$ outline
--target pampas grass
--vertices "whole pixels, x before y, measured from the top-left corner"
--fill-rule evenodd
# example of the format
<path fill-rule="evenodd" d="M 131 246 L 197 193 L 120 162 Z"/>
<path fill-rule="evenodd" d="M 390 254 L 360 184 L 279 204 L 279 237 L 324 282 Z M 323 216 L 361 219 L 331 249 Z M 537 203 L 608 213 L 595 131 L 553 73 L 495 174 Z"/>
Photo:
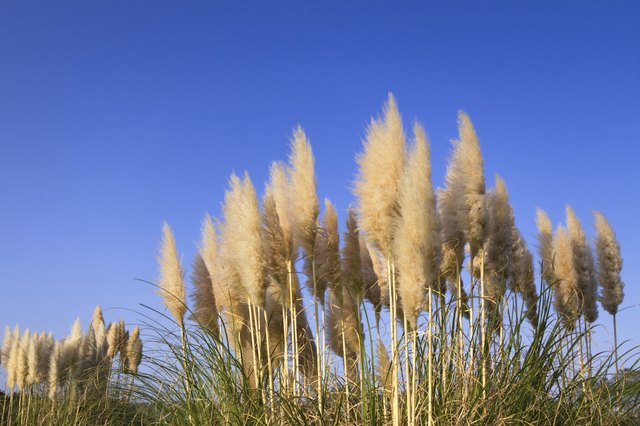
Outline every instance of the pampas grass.
<path fill-rule="evenodd" d="M 514 219 L 513 211 L 509 202 L 507 189 L 503 179 L 496 175 L 495 180 L 495 186 L 487 196 L 487 210 L 488 214 L 487 227 L 487 237 L 484 244 L 485 262 L 485 273 L 486 281 L 484 285 L 486 302 L 485 306 L 488 312 L 489 321 L 499 326 L 494 317 L 496 306 L 501 303 L 505 293 L 505 286 L 507 279 L 511 274 L 512 263 L 510 258 L 512 253 Z"/>
<path fill-rule="evenodd" d="M 418 315 L 426 308 L 426 289 L 436 283 L 440 257 L 439 222 L 436 210 L 435 197 L 431 182 L 430 154 L 426 135 L 422 127 L 416 123 L 414 127 L 414 140 L 400 184 L 398 199 L 400 215 L 394 241 L 394 258 L 398 271 L 398 293 L 402 308 L 410 327 L 416 328 Z"/>
<path fill-rule="evenodd" d="M 541 262 L 541 279 L 550 286 L 553 285 L 554 277 L 554 259 L 553 236 L 553 230 L 552 225 L 547 213 L 541 209 L 536 209 L 536 223 L 538 231 L 537 237 L 538 243 L 538 251 Z"/>
<path fill-rule="evenodd" d="M 197 254 L 193 261 L 193 271 L 191 276 L 194 284 L 194 289 L 192 294 L 193 308 L 193 315 L 197 322 L 207 329 L 214 335 L 218 335 L 219 331 L 218 324 L 218 313 L 216 305 L 216 301 L 213 292 L 213 286 L 210 273 L 206 265 L 202 254 Z M 215 253 L 208 256 L 215 258 Z"/>
<path fill-rule="evenodd" d="M 554 263 L 554 283 L 555 307 L 557 312 L 562 318 L 565 325 L 569 330 L 573 328 L 580 312 L 580 308 L 578 282 L 578 276 L 575 267 L 573 255 L 573 248 L 570 235 L 564 226 L 558 226 L 555 235 L 553 245 L 554 254 L 555 258 Z"/>
<path fill-rule="evenodd" d="M 486 195 L 482 160 L 476 131 L 464 112 L 459 115 L 459 133 L 447 171 L 446 184 L 437 201 L 431 185 L 429 147 L 423 129 L 416 124 L 410 151 L 406 152 L 403 125 L 394 99 L 390 96 L 382 118 L 371 120 L 362 152 L 358 157 L 357 210 L 349 209 L 342 230 L 335 207 L 327 201 L 319 223 L 312 150 L 302 129 L 295 130 L 288 165 L 274 163 L 260 204 L 249 176 L 232 176 L 222 209 L 223 221 L 205 216 L 191 274 L 194 285 L 187 308 L 181 263 L 170 228 L 163 229 L 158 288 L 168 313 L 152 310 L 141 328 L 127 329 L 122 319 L 106 327 L 101 308 L 97 306 L 86 333 L 76 321 L 69 336 L 56 341 L 49 334 L 7 329 L 0 353 L 7 375 L 6 397 L 0 393 L 1 424 L 410 424 L 634 424 L 640 414 L 637 347 L 619 355 L 615 317 L 623 298 L 620 249 L 611 227 L 596 213 L 597 278 L 602 281 L 601 304 L 613 315 L 615 350 L 591 353 L 589 343 L 595 286 L 593 259 L 588 238 L 574 212 L 567 208 L 567 224 L 553 234 L 550 219 L 540 210 L 537 215 L 542 280 L 548 284 L 537 294 L 533 255 L 516 225 L 506 186 L 500 178 Z M 297 269 L 304 261 L 309 291 L 301 292 Z M 468 263 L 470 299 L 467 308 L 461 274 Z M 473 315 L 479 279 L 481 308 L 479 319 Z M 315 330 L 308 324 L 309 303 L 315 304 Z M 486 325 L 501 326 L 499 335 L 486 334 Z M 143 366 L 141 335 L 149 338 Z M 317 302 L 326 291 L 327 304 L 319 312 Z M 382 306 L 389 309 L 388 321 L 379 319 Z M 455 295 L 445 297 L 447 280 Z M 371 310 L 375 311 L 375 327 L 368 322 Z M 461 321 L 467 311 L 469 323 Z"/>
<path fill-rule="evenodd" d="M 290 191 L 289 200 L 290 212 L 296 212 L 291 216 L 292 222 L 293 234 L 308 256 L 312 256 L 314 248 L 317 230 L 316 223 L 319 211 L 316 189 L 313 152 L 302 127 L 297 127 L 294 131 L 291 143 L 291 152 L 289 156 Z M 276 170 L 276 177 L 274 184 L 279 187 L 281 178 Z"/>
<path fill-rule="evenodd" d="M 163 235 L 158 260 L 160 268 L 159 290 L 159 294 L 163 300 L 166 307 L 178 324 L 183 325 L 186 306 L 185 293 L 185 287 L 183 279 L 183 273 L 173 233 L 169 225 L 165 221 L 162 231 Z"/>
<path fill-rule="evenodd" d="M 618 343 L 616 318 L 619 306 L 622 302 L 624 298 L 624 283 L 621 279 L 620 275 L 622 268 L 622 260 L 620 247 L 613 229 L 607 220 L 601 212 L 594 212 L 596 235 L 595 245 L 597 257 L 597 269 L 599 282 L 601 287 L 600 302 L 602 306 L 613 317 L 614 343 L 616 377 L 619 376 Z"/>

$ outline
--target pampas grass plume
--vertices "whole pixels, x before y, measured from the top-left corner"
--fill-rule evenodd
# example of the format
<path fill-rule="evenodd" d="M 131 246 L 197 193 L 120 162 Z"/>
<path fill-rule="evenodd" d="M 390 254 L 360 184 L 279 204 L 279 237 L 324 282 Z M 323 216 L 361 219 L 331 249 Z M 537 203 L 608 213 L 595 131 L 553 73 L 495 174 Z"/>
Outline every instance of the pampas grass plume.
<path fill-rule="evenodd" d="M 620 275 L 623 263 L 621 255 L 620 247 L 613 229 L 603 214 L 595 211 L 594 216 L 595 220 L 596 236 L 595 244 L 597 257 L 598 271 L 598 277 L 602 289 L 600 297 L 600 301 L 604 309 L 613 316 L 618 312 L 618 308 L 624 298 L 624 283 L 621 279 Z"/>
<path fill-rule="evenodd" d="M 243 289 L 246 295 L 255 306 L 263 306 L 265 289 L 267 281 L 265 276 L 266 266 L 261 235 L 261 220 L 257 197 L 254 187 L 246 172 L 242 181 L 234 173 L 230 179 L 230 188 L 226 193 L 223 208 L 226 232 L 227 234 L 224 239 L 225 250 L 238 274 Z"/>
<path fill-rule="evenodd" d="M 577 280 L 578 294 L 580 302 L 581 312 L 585 317 L 586 320 L 592 323 L 598 318 L 598 312 L 596 303 L 597 297 L 597 283 L 594 260 L 590 245 L 585 233 L 580 222 L 573 209 L 568 204 L 566 207 L 566 216 L 567 228 L 571 238 L 574 261 L 574 265 L 577 275 Z"/>
<path fill-rule="evenodd" d="M 361 255 L 360 240 L 355 210 L 349 206 L 346 222 L 346 230 L 343 235 L 342 264 L 343 281 L 347 290 L 352 296 L 358 300 L 362 299 L 364 290 L 363 287 L 363 268 Z"/>
<path fill-rule="evenodd" d="M 169 225 L 165 222 L 163 225 L 163 236 L 160 250 L 160 254 L 158 258 L 160 272 L 159 293 L 163 300 L 165 305 L 175 320 L 182 326 L 184 322 L 184 316 L 186 308 L 185 299 L 185 287 L 183 279 L 183 273 L 178 254 L 175 239 L 172 231 Z"/>
<path fill-rule="evenodd" d="M 312 256 L 317 232 L 316 223 L 319 212 L 319 205 L 317 197 L 313 152 L 303 129 L 299 125 L 294 131 L 291 143 L 291 151 L 289 157 L 290 188 L 289 199 L 290 211 L 296 213 L 291 216 L 293 232 L 297 240 L 308 256 Z"/>
<path fill-rule="evenodd" d="M 367 130 L 362 152 L 358 154 L 356 159 L 359 166 L 359 170 L 354 187 L 354 192 L 358 200 L 358 208 L 361 228 L 382 252 L 386 259 L 391 258 L 393 236 L 398 216 L 398 197 L 399 182 L 404 168 L 406 144 L 400 115 L 393 95 L 389 94 L 388 100 L 384 107 L 383 118 L 372 120 Z"/>
<path fill-rule="evenodd" d="M 206 214 L 203 220 L 201 228 L 200 257 L 201 255 L 202 260 L 206 266 L 206 269 L 209 275 L 213 275 L 218 248 L 218 242 L 216 230 L 210 215 Z"/>
<path fill-rule="evenodd" d="M 140 330 L 137 325 L 132 331 L 128 341 L 127 348 L 127 363 L 126 367 L 130 373 L 137 374 L 138 370 L 142 357 L 143 344 L 140 338 Z"/>
<path fill-rule="evenodd" d="M 484 238 L 486 216 L 484 198 L 486 189 L 483 168 L 483 160 L 480 148 L 480 144 L 473 125 L 468 115 L 464 112 L 460 111 L 458 116 L 459 142 L 457 149 L 460 160 L 463 164 L 465 192 L 464 200 L 468 214 L 466 222 L 466 238 L 470 244 L 470 253 L 472 257 L 476 256 L 477 252 L 482 246 Z"/>
<path fill-rule="evenodd" d="M 424 309 L 426 289 L 436 281 L 440 259 L 439 223 L 436 211 L 435 198 L 431 182 L 430 154 L 426 134 L 420 125 L 416 124 L 414 128 L 414 142 L 400 184 L 398 198 L 400 213 L 394 244 L 394 254 L 399 276 L 398 292 L 402 308 L 410 325 L 415 328 L 419 313 Z"/>
<path fill-rule="evenodd" d="M 553 232 L 552 225 L 548 215 L 544 210 L 538 208 L 536 211 L 536 223 L 538 231 L 537 235 L 538 245 L 538 252 L 542 262 L 542 269 L 541 274 L 542 278 L 548 285 L 552 285 L 554 280 L 553 263 L 554 265 Z"/>
<path fill-rule="evenodd" d="M 193 270 L 191 276 L 194 287 L 192 295 L 193 305 L 193 315 L 198 323 L 203 327 L 208 330 L 214 335 L 218 335 L 218 315 L 215 298 L 213 292 L 213 287 L 210 274 L 203 258 L 203 254 L 198 253 L 194 259 L 193 264 Z M 213 254 L 215 260 L 215 254 Z"/>
<path fill-rule="evenodd" d="M 573 257 L 573 250 L 570 233 L 562 226 L 558 226 L 553 244 L 555 257 L 554 266 L 554 271 L 555 281 L 553 285 L 555 297 L 555 306 L 556 310 L 563 320 L 568 329 L 572 329 L 580 311 L 578 292 L 578 276 L 575 267 Z"/>

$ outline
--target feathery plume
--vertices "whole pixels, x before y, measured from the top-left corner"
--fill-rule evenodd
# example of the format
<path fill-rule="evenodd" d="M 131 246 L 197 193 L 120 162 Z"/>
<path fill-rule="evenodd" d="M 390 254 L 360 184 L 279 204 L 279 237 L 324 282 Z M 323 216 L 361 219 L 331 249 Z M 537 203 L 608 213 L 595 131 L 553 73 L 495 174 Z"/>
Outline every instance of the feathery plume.
<path fill-rule="evenodd" d="M 286 166 L 281 162 L 273 162 L 270 169 L 270 180 L 267 185 L 265 193 L 265 198 L 272 197 L 274 202 L 278 220 L 282 231 L 284 241 L 286 245 L 286 252 L 290 254 L 290 258 L 296 253 L 295 241 L 293 231 L 292 217 L 296 215 L 291 212 L 291 204 L 289 201 L 291 185 L 287 173 Z"/>
<path fill-rule="evenodd" d="M 206 265 L 203 257 L 203 253 L 198 253 L 194 259 L 193 264 L 193 270 L 191 276 L 192 281 L 194 284 L 194 289 L 191 296 L 194 305 L 193 310 L 193 315 L 195 319 L 201 326 L 210 331 L 213 335 L 217 336 L 219 332 L 218 327 L 218 314 L 216 306 L 216 302 L 213 293 L 213 285 L 211 280 L 211 276 Z M 213 255 L 215 262 L 215 253 Z"/>
<path fill-rule="evenodd" d="M 159 290 L 159 294 L 163 299 L 165 305 L 178 324 L 182 326 L 184 322 L 184 316 L 186 308 L 185 299 L 185 289 L 182 269 L 179 258 L 173 233 L 169 225 L 165 222 L 163 225 L 163 238 L 158 259 L 160 271 Z"/>
<path fill-rule="evenodd" d="M 36 381 L 37 383 L 44 382 L 48 378 L 49 374 L 50 361 L 54 346 L 54 342 L 53 335 L 50 333 L 46 334 L 43 332 L 40 337 L 41 339 L 41 343 L 38 348 L 39 368 L 38 375 Z"/>
<path fill-rule="evenodd" d="M 289 201 L 291 211 L 296 213 L 291 216 L 293 234 L 308 256 L 312 256 L 316 237 L 316 223 L 319 212 L 319 208 L 317 196 L 313 153 L 304 131 L 299 125 L 294 131 L 291 143 L 291 151 L 289 157 L 290 188 Z"/>
<path fill-rule="evenodd" d="M 581 312 L 584 316 L 586 320 L 592 323 L 598 318 L 598 312 L 596 303 L 597 297 L 597 283 L 594 260 L 590 245 L 581 224 L 574 211 L 568 204 L 566 207 L 566 214 L 567 228 L 571 238 L 572 249 L 573 253 L 574 265 L 577 275 L 577 280 L 578 294 Z"/>
<path fill-rule="evenodd" d="M 362 152 L 358 154 L 356 159 L 359 166 L 359 170 L 355 185 L 354 192 L 358 200 L 358 210 L 362 229 L 387 259 L 391 258 L 393 234 L 398 216 L 398 203 L 397 196 L 399 188 L 399 183 L 404 167 L 406 145 L 401 116 L 399 112 L 393 95 L 389 94 L 388 100 L 384 107 L 383 118 L 373 119 L 367 130 Z"/>
<path fill-rule="evenodd" d="M 525 315 L 532 325 L 536 327 L 538 322 L 536 305 L 538 299 L 533 266 L 533 256 L 527 247 L 524 238 L 514 223 L 512 231 L 511 273 L 509 281 L 510 287 L 513 291 L 521 293 L 527 309 Z"/>
<path fill-rule="evenodd" d="M 553 284 L 554 278 L 553 266 L 554 262 L 553 235 L 552 224 L 546 212 L 538 208 L 536 211 L 536 223 L 538 231 L 537 237 L 538 243 L 538 252 L 542 262 L 542 268 L 541 275 L 543 280 L 550 286 Z"/>
<path fill-rule="evenodd" d="M 612 315 L 616 315 L 619 307 L 624 298 L 624 284 L 620 276 L 623 262 L 621 256 L 620 247 L 613 229 L 603 214 L 599 212 L 594 213 L 596 232 L 596 239 L 595 244 L 597 257 L 598 271 L 598 277 L 602 289 L 600 297 L 600 301 L 604 309 Z"/>
<path fill-rule="evenodd" d="M 410 325 L 415 327 L 419 315 L 426 305 L 426 289 L 436 283 L 440 261 L 439 223 L 436 211 L 435 197 L 431 182 L 430 152 L 425 132 L 417 123 L 414 127 L 414 142 L 403 174 L 401 178 L 398 197 L 400 215 L 394 243 L 395 260 L 398 270 L 398 292 L 403 311 Z"/>
<path fill-rule="evenodd" d="M 127 346 L 127 364 L 125 367 L 128 371 L 136 375 L 141 361 L 142 355 L 143 344 L 140 338 L 140 331 L 138 326 L 135 326 L 128 341 Z"/>
<path fill-rule="evenodd" d="M 239 277 L 241 284 L 248 299 L 256 306 L 264 306 L 264 294 L 267 283 L 265 278 L 266 266 L 262 244 L 261 231 L 261 220 L 257 197 L 254 187 L 246 172 L 242 182 L 234 173 L 230 179 L 230 190 L 226 191 L 223 209 L 226 232 L 232 233 L 224 239 L 226 253 L 230 258 Z"/>
<path fill-rule="evenodd" d="M 104 339 L 105 335 L 105 325 L 104 321 L 101 306 L 97 305 L 94 312 L 90 325 L 90 329 L 93 331 L 97 344 L 101 344 Z"/>
<path fill-rule="evenodd" d="M 556 231 L 554 242 L 554 253 L 555 257 L 554 266 L 554 271 L 555 281 L 553 286 L 555 298 L 554 302 L 556 310 L 563 320 L 567 328 L 572 329 L 580 311 L 577 282 L 578 278 L 573 259 L 573 252 L 570 234 L 563 226 L 559 226 Z"/>
<path fill-rule="evenodd" d="M 363 268 L 361 254 L 360 240 L 355 210 L 349 206 L 346 224 L 346 230 L 343 235 L 344 245 L 342 251 L 342 260 L 343 282 L 348 292 L 358 301 L 362 300 L 363 294 Z"/>
<path fill-rule="evenodd" d="M 486 216 L 484 198 L 486 189 L 483 168 L 483 160 L 480 148 L 480 144 L 473 125 L 467 113 L 460 111 L 458 118 L 459 138 L 460 142 L 458 147 L 465 175 L 464 183 L 465 185 L 465 194 L 464 198 L 466 209 L 468 213 L 465 233 L 470 245 L 470 251 L 471 257 L 475 257 L 479 249 L 482 247 L 484 238 Z"/>
<path fill-rule="evenodd" d="M 63 351 L 64 339 L 55 343 L 51 353 L 48 382 L 49 382 L 49 390 L 48 395 L 51 400 L 55 399 L 58 391 L 64 381 L 62 377 L 62 370 L 61 368 L 64 361 L 63 358 Z"/>
<path fill-rule="evenodd" d="M 39 362 L 40 360 L 38 352 L 40 346 L 42 341 L 40 337 L 37 333 L 34 333 L 29 341 L 27 352 L 27 371 L 26 384 L 30 386 L 37 383 L 39 378 L 40 368 Z"/>
<path fill-rule="evenodd" d="M 323 216 L 322 227 L 317 237 L 315 250 L 316 268 L 316 296 L 322 304 L 324 301 L 324 295 L 326 288 L 334 289 L 341 285 L 341 277 L 338 224 L 337 214 L 334 205 L 327 199 L 325 199 L 325 212 Z M 308 277 L 307 284 L 313 293 L 313 287 L 311 259 L 308 256 L 305 260 L 304 270 Z"/>
<path fill-rule="evenodd" d="M 288 280 L 287 262 L 291 260 L 292 255 L 291 248 L 291 244 L 287 243 L 278 213 L 277 207 L 274 196 L 268 191 L 263 198 L 262 225 L 262 236 L 268 273 L 271 277 L 280 286 L 280 293 L 288 297 L 286 285 Z"/>
<path fill-rule="evenodd" d="M 485 258 L 486 281 L 484 286 L 485 294 L 489 302 L 485 306 L 489 312 L 493 312 L 496 306 L 501 300 L 505 292 L 505 285 L 510 274 L 512 246 L 512 232 L 514 225 L 513 211 L 509 202 L 507 188 L 501 177 L 496 174 L 495 181 L 495 186 L 488 194 L 486 198 L 487 206 L 487 232 L 484 246 Z"/>
<path fill-rule="evenodd" d="M 210 215 L 206 214 L 201 227 L 201 240 L 199 249 L 200 251 L 200 255 L 205 265 L 209 275 L 212 275 L 215 267 L 215 261 L 217 254 L 217 247 L 218 243 L 216 231 Z"/>
<path fill-rule="evenodd" d="M 16 384 L 19 390 L 22 391 L 25 389 L 27 382 L 29 364 L 28 361 L 29 346 L 31 339 L 31 335 L 29 329 L 26 329 L 21 338 L 20 337 L 19 347 L 16 365 Z"/>
<path fill-rule="evenodd" d="M 14 338 L 14 334 L 9 326 L 6 326 L 4 336 L 2 347 L 0 351 L 0 359 L 2 363 L 4 363 L 5 367 L 7 366 L 10 356 L 12 343 Z"/>

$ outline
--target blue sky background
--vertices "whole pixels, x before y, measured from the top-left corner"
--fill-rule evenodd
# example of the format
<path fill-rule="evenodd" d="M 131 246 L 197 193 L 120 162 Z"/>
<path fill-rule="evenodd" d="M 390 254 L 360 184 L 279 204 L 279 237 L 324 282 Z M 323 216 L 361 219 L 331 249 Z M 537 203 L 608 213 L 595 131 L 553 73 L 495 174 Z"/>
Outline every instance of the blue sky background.
<path fill-rule="evenodd" d="M 342 213 L 353 200 L 350 187 L 356 171 L 355 158 L 370 117 L 378 114 L 389 91 L 394 92 L 408 128 L 415 118 L 424 124 L 431 140 L 434 183 L 441 186 L 459 109 L 469 112 L 481 140 L 489 186 L 498 172 L 507 182 L 519 227 L 533 248 L 535 207 L 547 209 L 555 224 L 564 219 L 564 204 L 571 203 L 590 234 L 592 229 L 591 209 L 601 209 L 616 229 L 622 248 L 626 297 L 619 317 L 620 335 L 639 344 L 640 262 L 640 170 L 640 4 L 634 1 L 604 2 L 378 2 L 238 2 L 74 1 L 54 2 L 4 1 L 0 6 L 0 309 L 0 326 L 15 324 L 64 336 L 76 316 L 86 325 L 96 303 L 104 306 L 106 320 L 138 320 L 139 303 L 161 306 L 151 287 L 133 279 L 157 277 L 156 258 L 162 220 L 172 224 L 185 265 L 190 265 L 204 212 L 218 215 L 229 173 L 248 170 L 258 189 L 263 189 L 270 161 L 287 157 L 289 134 L 298 122 L 307 130 L 315 152 L 320 197 L 330 197 Z M 596 337 L 603 349 L 609 342 L 607 329 Z M 601 320 L 609 329 L 610 317 L 601 311 Z"/>

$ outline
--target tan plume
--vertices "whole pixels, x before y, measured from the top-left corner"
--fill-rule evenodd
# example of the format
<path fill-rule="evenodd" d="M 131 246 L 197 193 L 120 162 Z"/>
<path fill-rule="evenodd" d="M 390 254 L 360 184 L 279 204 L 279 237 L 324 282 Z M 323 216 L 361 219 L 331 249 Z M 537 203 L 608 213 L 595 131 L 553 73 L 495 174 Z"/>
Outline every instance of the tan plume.
<path fill-rule="evenodd" d="M 367 131 L 366 138 L 363 145 L 363 151 L 356 156 L 359 167 L 358 175 L 353 188 L 358 201 L 358 210 L 360 218 L 360 225 L 362 229 L 387 259 L 391 259 L 393 238 L 398 216 L 398 192 L 400 180 L 404 168 L 406 144 L 401 117 L 394 96 L 390 94 L 383 110 L 383 118 L 372 119 Z"/>
<path fill-rule="evenodd" d="M 538 208 L 536 211 L 536 221 L 538 232 L 537 236 L 538 244 L 538 251 L 542 264 L 542 269 L 541 274 L 542 278 L 548 285 L 552 285 L 554 280 L 553 263 L 554 265 L 553 231 L 551 222 L 546 212 Z"/>
<path fill-rule="evenodd" d="M 566 214 L 567 228 L 571 238 L 574 263 L 577 276 L 577 282 L 579 302 L 582 314 L 588 322 L 592 323 L 598 318 L 598 311 L 596 302 L 597 298 L 597 281 L 592 250 L 581 223 L 574 211 L 568 204 L 566 207 Z"/>
<path fill-rule="evenodd" d="M 438 268 L 440 264 L 440 230 L 431 178 L 430 153 L 426 135 L 420 124 L 415 124 L 414 129 L 414 142 L 401 181 L 398 195 L 400 215 L 394 243 L 394 257 L 398 271 L 398 294 L 402 308 L 410 325 L 415 328 L 420 313 L 426 307 L 426 290 L 437 282 Z"/>
<path fill-rule="evenodd" d="M 293 234 L 308 256 L 312 256 L 317 232 L 316 225 L 319 209 L 316 186 L 314 158 L 311 146 L 303 129 L 299 125 L 294 131 L 291 143 L 291 151 L 289 157 L 290 188 L 289 199 L 290 210 L 295 213 L 291 216 Z"/>
<path fill-rule="evenodd" d="M 598 276 L 601 287 L 600 301 L 604 309 L 612 315 L 617 314 L 619 305 L 621 304 L 624 298 L 624 283 L 621 279 L 620 275 L 623 263 L 621 255 L 620 247 L 613 229 L 603 214 L 599 212 L 594 213 L 596 233 L 596 239 L 595 243 L 597 258 L 598 272 Z"/>
<path fill-rule="evenodd" d="M 218 323 L 218 315 L 216 301 L 213 292 L 213 286 L 211 276 L 203 258 L 203 253 L 198 253 L 193 261 L 193 270 L 191 276 L 192 281 L 194 284 L 194 289 L 191 297 L 193 301 L 193 315 L 198 324 L 210 332 L 215 336 L 219 334 Z M 209 255 L 213 255 L 213 259 L 215 262 L 215 253 Z"/>
<path fill-rule="evenodd" d="M 169 225 L 165 222 L 163 225 L 163 236 L 160 250 L 160 254 L 158 258 L 160 272 L 159 289 L 159 294 L 162 298 L 165 305 L 178 324 L 182 325 L 184 321 L 184 316 L 186 308 L 185 299 L 185 287 L 183 279 L 183 273 L 178 254 L 175 239 L 172 231 Z"/>

